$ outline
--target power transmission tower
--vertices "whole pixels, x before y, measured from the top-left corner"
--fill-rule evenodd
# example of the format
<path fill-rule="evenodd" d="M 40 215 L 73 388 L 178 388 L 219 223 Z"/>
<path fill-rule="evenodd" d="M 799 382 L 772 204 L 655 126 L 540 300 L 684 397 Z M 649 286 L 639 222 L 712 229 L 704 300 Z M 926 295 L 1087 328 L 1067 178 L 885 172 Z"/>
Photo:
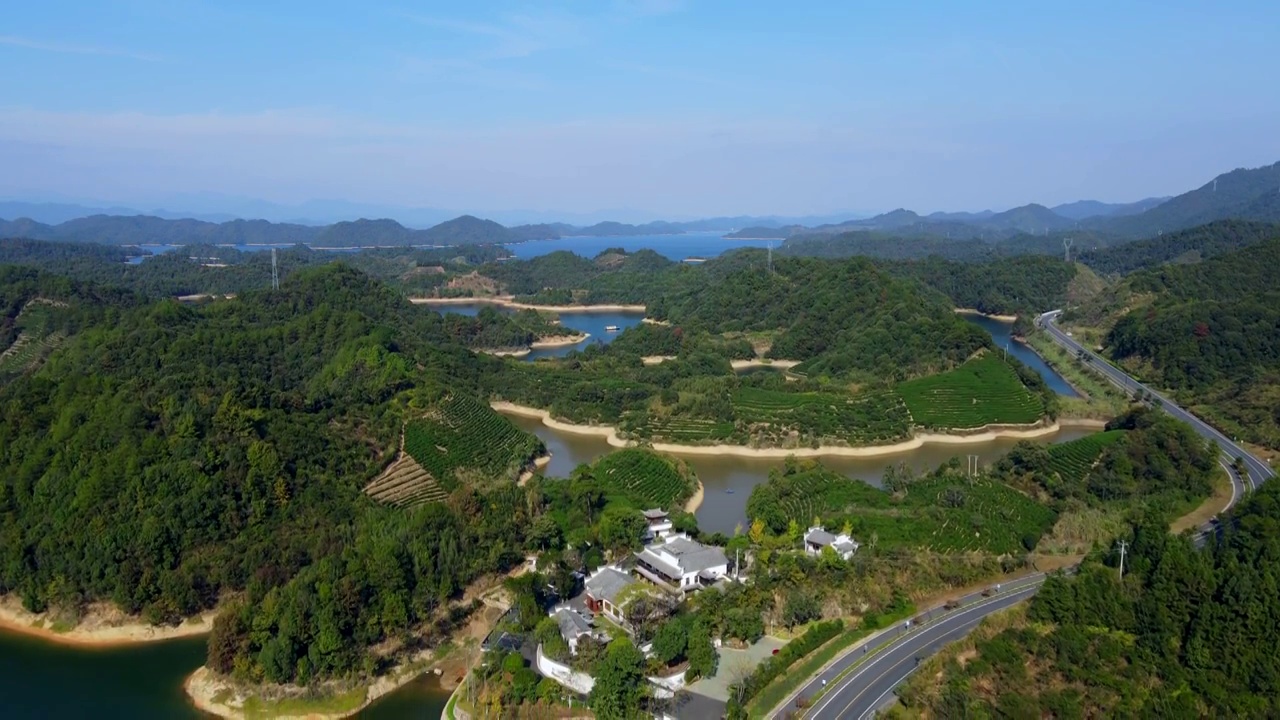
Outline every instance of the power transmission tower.
<path fill-rule="evenodd" d="M 1070 250 L 1073 243 L 1073 239 L 1068 237 L 1063 239 L 1064 251 L 1064 256 L 1065 262 L 1070 263 Z"/>
<path fill-rule="evenodd" d="M 1128 543 L 1124 540 L 1118 541 L 1120 554 L 1119 577 L 1122 582 L 1123 579 L 1124 565 L 1124 561 Z"/>
<path fill-rule="evenodd" d="M 272 248 L 271 252 L 272 262 L 272 290 L 279 290 L 279 282 L 278 269 L 277 252 L 275 248 Z"/>
<path fill-rule="evenodd" d="M 767 244 L 768 252 L 768 272 L 772 275 L 772 243 L 770 240 Z"/>

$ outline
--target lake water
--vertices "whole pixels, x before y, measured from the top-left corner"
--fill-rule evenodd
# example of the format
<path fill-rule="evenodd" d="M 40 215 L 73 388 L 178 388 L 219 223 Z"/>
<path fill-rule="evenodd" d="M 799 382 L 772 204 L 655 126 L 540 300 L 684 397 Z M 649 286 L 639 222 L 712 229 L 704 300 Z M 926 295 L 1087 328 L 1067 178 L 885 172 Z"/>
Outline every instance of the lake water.
<path fill-rule="evenodd" d="M 526 259 L 564 250 L 589 258 L 594 257 L 606 249 L 620 247 L 631 253 L 645 248 L 652 250 L 670 259 L 679 261 L 690 257 L 711 258 L 716 257 L 727 251 L 750 247 L 765 248 L 771 244 L 775 248 L 780 247 L 782 240 L 737 240 L 724 238 L 725 231 L 716 231 L 666 235 L 604 236 L 587 236 L 567 237 L 550 240 L 538 240 L 506 245 L 519 259 Z"/>
<path fill-rule="evenodd" d="M 590 336 L 582 342 L 574 345 L 534 349 L 522 359 L 532 361 L 541 358 L 563 357 L 573 351 L 585 349 L 588 345 L 596 343 L 608 344 L 622 332 L 641 323 L 645 314 L 641 312 L 569 312 L 558 314 L 562 326 L 581 333 L 586 333 Z M 438 312 L 475 316 L 485 304 L 430 305 L 426 306 Z M 605 329 L 609 326 L 615 326 L 619 329 L 612 332 Z M 511 311 L 499 306 L 498 310 Z"/>
<path fill-rule="evenodd" d="M 61 646 L 17 634 L 0 631 L 0 717 L 10 720 L 42 719 L 53 720 L 79 720 L 83 718 L 132 720 L 153 718 L 174 719 L 213 717 L 198 711 L 188 700 L 181 683 L 204 662 L 206 645 L 203 637 L 104 649 L 90 649 Z M 439 687 L 436 677 L 428 675 L 380 699 L 357 716 L 381 720 L 438 719 L 450 694 Z"/>
<path fill-rule="evenodd" d="M 693 456 L 683 458 L 694 470 L 704 486 L 706 498 L 696 514 L 700 528 L 708 532 L 732 533 L 738 524 L 747 525 L 746 506 L 752 488 L 766 481 L 770 470 L 783 467 L 784 459 Z M 821 459 L 822 464 L 848 477 L 858 479 L 879 487 L 885 467 L 903 462 L 917 472 L 931 470 L 957 455 L 978 455 L 980 464 L 989 464 L 1008 452 L 1017 441 L 1011 438 L 963 446 L 930 445 L 900 454 L 873 458 L 853 458 L 829 457 Z M 602 438 L 564 433 L 549 428 L 538 419 L 511 417 L 512 422 L 542 439 L 551 454 L 551 461 L 543 472 L 550 477 L 566 477 L 580 464 L 592 462 L 615 449 Z M 1044 443 L 1066 442 L 1090 434 L 1090 429 L 1066 428 L 1037 440 Z"/>
<path fill-rule="evenodd" d="M 1067 381 L 1049 366 L 1045 362 L 1032 348 L 1013 338 L 1011 334 L 1012 324 L 980 315 L 964 314 L 964 318 L 988 331 L 998 348 L 1004 348 L 1021 362 L 1037 372 L 1051 389 L 1060 395 L 1071 397 L 1080 397 Z"/>

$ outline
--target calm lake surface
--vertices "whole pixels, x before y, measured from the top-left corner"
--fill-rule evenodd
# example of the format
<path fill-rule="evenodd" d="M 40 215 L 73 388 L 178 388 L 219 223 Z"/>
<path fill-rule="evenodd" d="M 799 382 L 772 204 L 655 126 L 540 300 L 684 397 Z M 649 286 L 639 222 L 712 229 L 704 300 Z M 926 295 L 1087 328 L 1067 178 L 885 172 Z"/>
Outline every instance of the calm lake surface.
<path fill-rule="evenodd" d="M 767 458 L 693 456 L 683 458 L 694 470 L 705 487 L 705 499 L 696 514 L 700 528 L 706 531 L 731 534 L 739 523 L 746 525 L 746 504 L 752 488 L 766 481 L 770 470 L 783 467 L 784 459 Z M 962 446 L 930 445 L 904 453 L 873 458 L 826 457 L 821 459 L 822 464 L 848 477 L 858 479 L 879 487 L 884 470 L 887 466 L 905 463 L 917 472 L 931 470 L 957 455 L 977 454 L 983 464 L 991 463 L 1006 453 L 1018 441 L 1011 439 L 1002 439 L 988 442 Z M 547 427 L 538 419 L 509 417 L 515 424 L 541 438 L 553 457 L 544 472 L 548 477 L 566 477 L 580 464 L 589 463 L 614 450 L 603 438 L 562 433 Z M 1091 430 L 1080 428 L 1067 428 L 1036 440 L 1045 443 L 1065 442 L 1090 434 Z"/>
<path fill-rule="evenodd" d="M 581 333 L 586 333 L 590 336 L 584 341 L 575 345 L 535 349 L 522 359 L 529 361 L 552 357 L 562 357 L 573 351 L 585 349 L 588 345 L 596 343 L 607 344 L 628 328 L 641 324 L 644 314 L 640 312 L 570 312 L 560 314 L 559 318 L 562 326 Z M 474 317 L 485 304 L 429 305 L 425 306 L 441 313 L 455 313 Z M 611 332 L 605 329 L 609 326 L 616 326 L 619 330 Z M 511 311 L 499 306 L 498 310 Z"/>
<path fill-rule="evenodd" d="M 21 635 L 0 631 L 0 717 L 10 720 L 45 719 L 51 720 L 116 719 L 124 720 L 210 718 L 190 704 L 181 686 L 185 678 L 205 661 L 205 637 L 105 649 L 76 648 L 57 645 Z M 357 716 L 382 720 L 439 719 L 450 693 L 439 688 L 435 675 L 428 675 L 379 700 Z"/>

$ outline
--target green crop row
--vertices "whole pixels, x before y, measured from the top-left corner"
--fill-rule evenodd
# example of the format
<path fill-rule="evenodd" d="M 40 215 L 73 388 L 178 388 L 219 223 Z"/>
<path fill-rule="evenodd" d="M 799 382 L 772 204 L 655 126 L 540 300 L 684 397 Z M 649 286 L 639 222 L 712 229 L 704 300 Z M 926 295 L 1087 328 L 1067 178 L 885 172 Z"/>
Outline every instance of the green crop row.
<path fill-rule="evenodd" d="M 693 479 L 671 460 L 652 451 L 640 448 L 629 448 L 603 456 L 593 468 L 593 475 L 607 487 L 615 488 L 642 507 L 672 508 L 682 505 L 693 493 L 695 484 Z"/>
<path fill-rule="evenodd" d="M 442 399 L 428 416 L 409 422 L 405 428 L 405 450 L 411 456 L 446 489 L 451 491 L 457 487 L 460 473 L 473 471 L 486 478 L 507 478 L 513 480 L 526 465 L 544 450 L 541 441 L 531 434 L 521 430 L 504 417 L 472 397 L 455 393 Z"/>
<path fill-rule="evenodd" d="M 970 361 L 952 371 L 902 383 L 897 388 L 916 425 L 944 429 L 969 429 L 991 424 L 1021 424 L 1037 422 L 1044 413 L 1043 399 L 1023 385 L 1014 370 L 995 355 L 988 355 Z"/>
<path fill-rule="evenodd" d="M 1056 473 L 1064 480 L 1079 481 L 1085 478 L 1105 448 L 1120 439 L 1124 433 L 1121 429 L 1093 434 L 1073 441 L 1054 445 L 1049 450 L 1051 471 Z"/>

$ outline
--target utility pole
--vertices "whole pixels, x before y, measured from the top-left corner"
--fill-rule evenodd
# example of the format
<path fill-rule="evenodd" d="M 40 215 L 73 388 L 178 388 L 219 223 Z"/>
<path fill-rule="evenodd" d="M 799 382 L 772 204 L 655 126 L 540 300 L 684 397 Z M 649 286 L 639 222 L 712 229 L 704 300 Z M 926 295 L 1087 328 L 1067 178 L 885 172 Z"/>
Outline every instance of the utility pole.
<path fill-rule="evenodd" d="M 277 253 L 276 248 L 273 247 L 271 251 L 272 263 L 272 290 L 279 290 L 279 281 L 278 270 Z"/>
<path fill-rule="evenodd" d="M 1119 577 L 1122 582 L 1123 579 L 1124 565 L 1124 561 L 1128 543 L 1124 540 L 1118 541 L 1120 554 Z"/>
<path fill-rule="evenodd" d="M 768 252 L 768 272 L 772 275 L 772 243 L 770 240 L 767 244 Z"/>

